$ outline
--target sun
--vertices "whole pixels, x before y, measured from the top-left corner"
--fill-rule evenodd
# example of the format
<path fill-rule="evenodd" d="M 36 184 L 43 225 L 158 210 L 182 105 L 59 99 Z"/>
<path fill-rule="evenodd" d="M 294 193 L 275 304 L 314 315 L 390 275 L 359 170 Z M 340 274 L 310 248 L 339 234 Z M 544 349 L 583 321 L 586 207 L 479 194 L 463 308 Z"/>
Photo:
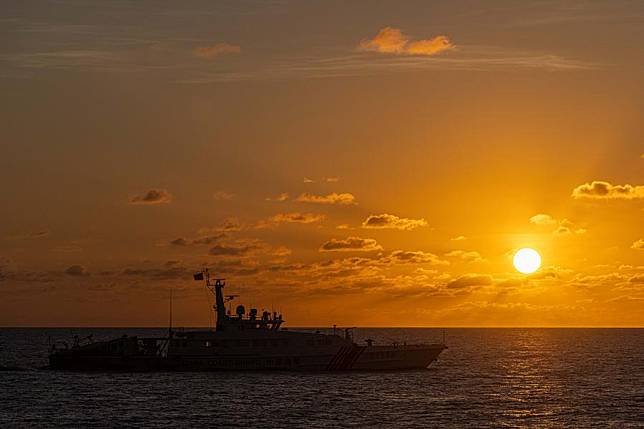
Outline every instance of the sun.
<path fill-rule="evenodd" d="M 541 264 L 541 257 L 537 251 L 531 248 L 523 248 L 518 250 L 514 256 L 513 261 L 514 267 L 520 272 L 525 274 L 529 274 L 534 272 L 538 270 Z"/>

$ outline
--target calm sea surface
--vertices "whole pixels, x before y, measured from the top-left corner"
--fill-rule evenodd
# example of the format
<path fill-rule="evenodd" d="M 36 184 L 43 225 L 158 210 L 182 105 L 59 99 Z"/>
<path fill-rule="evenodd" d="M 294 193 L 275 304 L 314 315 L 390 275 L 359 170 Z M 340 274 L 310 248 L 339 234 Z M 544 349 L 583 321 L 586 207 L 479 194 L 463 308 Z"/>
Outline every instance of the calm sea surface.
<path fill-rule="evenodd" d="M 71 332 L 82 336 L 92 333 L 96 339 L 121 335 L 164 335 L 162 329 L 0 329 L 0 365 L 26 368 L 22 371 L 0 371 L 0 427 L 286 427 L 473 427 L 571 427 L 575 428 L 644 427 L 644 329 L 446 329 L 446 340 L 449 347 L 428 370 L 396 372 L 360 373 L 78 373 L 37 370 L 47 363 L 48 338 L 68 339 Z M 439 342 L 442 336 L 442 329 L 357 329 L 356 341 L 373 337 L 377 343 L 406 342 Z"/>

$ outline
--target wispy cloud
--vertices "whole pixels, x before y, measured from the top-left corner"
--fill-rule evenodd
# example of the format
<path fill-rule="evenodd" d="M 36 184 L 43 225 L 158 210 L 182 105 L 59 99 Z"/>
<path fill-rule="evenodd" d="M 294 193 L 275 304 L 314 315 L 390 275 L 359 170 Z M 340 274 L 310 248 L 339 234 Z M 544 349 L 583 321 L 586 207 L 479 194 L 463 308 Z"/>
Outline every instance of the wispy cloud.
<path fill-rule="evenodd" d="M 33 232 L 29 234 L 29 238 L 37 238 L 46 237 L 50 234 L 49 230 L 43 229 L 42 230 L 36 231 Z"/>
<path fill-rule="evenodd" d="M 193 49 L 193 54 L 199 58 L 212 59 L 219 56 L 233 54 L 241 54 L 241 46 L 224 42 L 221 42 L 206 46 L 198 46 Z"/>
<path fill-rule="evenodd" d="M 209 2 L 200 6 L 149 7 L 143 8 L 128 4 L 73 4 L 77 11 L 120 18 L 71 25 L 64 13 L 45 17 L 35 13 L 26 13 L 24 17 L 6 18 L 2 21 L 10 36 L 7 46 L 22 46 L 20 50 L 9 48 L 0 53 L 0 60 L 9 66 L 2 73 L 24 77 L 26 68 L 31 71 L 28 75 L 53 69 L 77 72 L 126 73 L 148 73 L 174 82 L 195 83 L 306 78 L 326 78 L 424 70 L 495 70 L 503 68 L 535 68 L 547 70 L 571 70 L 597 68 L 595 64 L 564 57 L 552 51 L 522 51 L 505 47 L 475 46 L 458 41 L 458 48 L 444 34 L 421 34 L 415 39 L 394 26 L 381 28 L 374 36 L 359 40 L 367 34 L 352 35 L 327 46 L 307 45 L 303 55 L 276 56 L 270 53 L 283 49 L 265 49 L 258 55 L 258 47 L 278 45 L 280 41 L 270 34 L 249 49 L 248 62 L 223 61 L 223 56 L 232 57 L 247 51 L 236 41 L 236 22 L 244 17 L 271 14 L 277 10 L 286 10 L 287 4 L 268 2 L 239 6 Z M 528 18 L 559 19 L 563 16 L 587 15 L 564 7 L 544 9 L 543 13 L 529 13 Z M 217 39 L 203 38 L 213 29 L 202 27 L 205 17 L 215 17 L 229 23 L 219 28 Z M 591 16 L 604 17 L 611 15 L 609 7 L 591 11 Z M 629 19 L 639 16 L 629 10 Z M 621 11 L 615 18 L 623 18 Z"/>
<path fill-rule="evenodd" d="M 234 194 L 224 191 L 218 191 L 213 194 L 213 199 L 219 201 L 227 200 L 231 200 L 234 198 Z"/>
<path fill-rule="evenodd" d="M 51 232 L 47 229 L 39 229 L 25 234 L 9 236 L 5 237 L 5 239 L 10 240 L 24 240 L 37 239 L 44 238 L 50 236 Z"/>
<path fill-rule="evenodd" d="M 298 196 L 296 200 L 297 202 L 301 202 L 319 204 L 335 204 L 346 205 L 355 204 L 355 196 L 350 193 L 338 193 L 340 194 L 334 192 L 326 195 L 317 195 L 308 193 L 304 193 Z"/>
<path fill-rule="evenodd" d="M 268 197 L 264 200 L 269 201 L 274 201 L 281 202 L 285 201 L 289 199 L 289 194 L 287 193 L 280 193 L 280 194 L 274 197 Z"/>
<path fill-rule="evenodd" d="M 73 49 L 69 48 L 40 52 L 20 53 L 8 58 L 9 62 L 14 65 L 25 68 L 42 69 L 80 69 L 78 70 L 102 69 L 108 71 L 126 66 L 127 60 L 120 54 L 114 51 L 107 50 L 87 49 Z"/>
<path fill-rule="evenodd" d="M 98 71 L 106 73 L 153 73 L 181 84 L 201 84 L 205 83 L 308 78 L 324 78 L 345 77 L 439 70 L 484 71 L 507 69 L 538 69 L 552 71 L 568 71 L 598 68 L 598 64 L 565 57 L 550 52 L 526 51 L 486 46 L 461 45 L 448 56 L 420 54 L 376 55 L 369 51 L 339 51 L 335 49 L 312 49 L 310 54 L 303 56 L 272 57 L 260 59 L 250 67 L 238 63 L 232 68 L 214 67 L 211 61 L 177 61 L 181 56 L 182 44 L 171 44 L 158 49 L 153 41 L 136 41 L 134 45 L 118 43 L 97 48 L 95 44 L 85 47 L 66 45 L 30 52 L 4 55 L 4 60 L 15 69 L 16 76 L 20 69 L 41 70 L 53 69 L 84 72 L 89 71 Z M 192 52 L 198 58 L 217 58 L 225 53 L 233 55 L 232 48 L 203 48 L 200 53 Z M 426 45 L 411 46 L 417 51 L 431 51 L 431 42 Z M 311 179 L 305 178 L 305 183 L 312 183 Z M 176 58 L 172 63 L 169 58 Z"/>
<path fill-rule="evenodd" d="M 639 239 L 634 242 L 633 243 L 631 246 L 632 249 L 643 250 L 644 250 L 644 239 Z"/>
<path fill-rule="evenodd" d="M 323 53 L 302 57 L 294 57 L 277 59 L 258 66 L 253 70 L 195 72 L 191 78 L 179 79 L 178 83 L 194 84 L 216 82 L 228 82 L 254 80 L 279 80 L 297 78 L 329 78 L 387 74 L 402 72 L 414 72 L 438 70 L 482 71 L 490 71 L 508 69 L 513 70 L 530 69 L 552 71 L 568 71 L 596 69 L 598 64 L 565 57 L 553 53 L 518 50 L 486 46 L 471 46 L 462 46 L 450 56 L 435 56 L 391 55 L 375 56 L 368 52 L 357 52 L 338 55 L 330 55 Z M 308 178 L 304 182 L 314 182 Z"/>

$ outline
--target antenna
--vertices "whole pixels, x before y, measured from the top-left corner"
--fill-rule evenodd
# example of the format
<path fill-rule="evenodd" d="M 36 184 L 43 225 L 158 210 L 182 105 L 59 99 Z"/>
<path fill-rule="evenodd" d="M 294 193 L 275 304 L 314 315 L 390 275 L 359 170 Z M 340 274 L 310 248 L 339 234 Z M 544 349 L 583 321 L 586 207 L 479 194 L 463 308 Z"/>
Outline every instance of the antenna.
<path fill-rule="evenodd" d="M 170 291 L 170 295 L 169 314 L 169 320 L 168 337 L 172 337 L 172 323 L 173 303 L 173 289 L 171 286 Z"/>

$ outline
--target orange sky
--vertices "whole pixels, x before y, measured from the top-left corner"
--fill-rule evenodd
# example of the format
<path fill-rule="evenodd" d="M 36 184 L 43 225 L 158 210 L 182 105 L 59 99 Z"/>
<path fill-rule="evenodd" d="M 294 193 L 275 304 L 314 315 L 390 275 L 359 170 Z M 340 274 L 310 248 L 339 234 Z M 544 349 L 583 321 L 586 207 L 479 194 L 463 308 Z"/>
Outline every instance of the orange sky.
<path fill-rule="evenodd" d="M 484 6 L 469 2 L 346 3 L 342 2 L 216 2 L 111 4 L 100 2 L 46 4 L 9 1 L 0 13 L 0 196 L 0 326 L 162 326 L 167 323 L 169 290 L 174 289 L 174 320 L 181 326 L 208 325 L 208 300 L 202 285 L 191 280 L 192 273 L 204 266 L 228 280 L 228 293 L 241 293 L 244 304 L 283 311 L 288 325 L 429 326 L 644 326 L 644 94 L 643 83 L 644 5 L 639 2 L 487 2 Z M 532 275 L 519 274 L 511 264 L 515 250 L 531 246 L 540 252 L 544 265 Z"/>

